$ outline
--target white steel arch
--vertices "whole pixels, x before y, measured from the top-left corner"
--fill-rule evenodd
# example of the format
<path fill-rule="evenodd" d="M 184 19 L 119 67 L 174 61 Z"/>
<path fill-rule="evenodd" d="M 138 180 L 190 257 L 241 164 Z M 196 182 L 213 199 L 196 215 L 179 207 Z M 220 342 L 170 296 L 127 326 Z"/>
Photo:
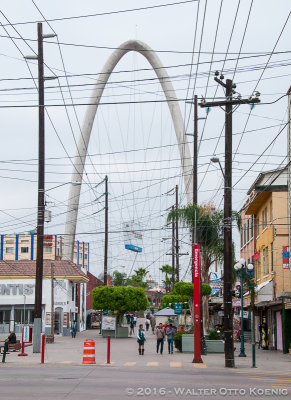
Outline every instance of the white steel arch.
<path fill-rule="evenodd" d="M 141 54 L 146 58 L 153 68 L 159 80 L 167 100 L 177 139 L 186 194 L 188 203 L 192 201 L 193 186 L 192 175 L 192 166 L 191 157 L 187 140 L 185 133 L 184 123 L 178 101 L 171 81 L 157 54 L 146 44 L 140 41 L 134 40 L 130 40 L 120 45 L 111 55 L 105 64 L 96 82 L 91 95 L 90 104 L 87 109 L 83 123 L 82 132 L 79 138 L 77 152 L 74 161 L 68 204 L 65 233 L 64 258 L 73 260 L 74 244 L 81 186 L 88 146 L 91 134 L 93 124 L 100 100 L 107 82 L 113 70 L 122 57 L 127 53 L 131 51 L 135 51 Z"/>

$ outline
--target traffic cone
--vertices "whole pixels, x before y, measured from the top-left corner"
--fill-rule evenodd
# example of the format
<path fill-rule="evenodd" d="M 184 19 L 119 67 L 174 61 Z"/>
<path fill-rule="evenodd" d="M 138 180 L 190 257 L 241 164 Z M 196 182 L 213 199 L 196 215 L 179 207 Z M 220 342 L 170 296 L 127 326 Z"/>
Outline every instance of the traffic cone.
<path fill-rule="evenodd" d="M 83 356 L 83 360 L 82 364 L 96 364 L 95 357 L 95 341 L 91 339 L 87 339 L 84 343 Z"/>

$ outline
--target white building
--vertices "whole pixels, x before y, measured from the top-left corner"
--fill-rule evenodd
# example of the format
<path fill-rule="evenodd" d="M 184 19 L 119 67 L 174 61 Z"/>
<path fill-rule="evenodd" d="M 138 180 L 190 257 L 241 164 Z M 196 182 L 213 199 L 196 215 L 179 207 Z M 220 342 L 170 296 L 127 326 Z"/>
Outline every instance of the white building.
<path fill-rule="evenodd" d="M 86 328 L 86 284 L 89 280 L 85 274 L 77 265 L 69 261 L 53 261 L 45 260 L 43 269 L 42 306 L 42 331 L 49 334 L 51 330 L 51 302 L 52 298 L 51 293 L 52 284 L 51 273 L 53 263 L 54 275 L 54 294 L 55 334 L 65 335 L 69 335 L 71 321 L 77 319 L 80 332 Z M 9 329 L 13 329 L 16 333 L 20 333 L 24 323 L 33 323 L 33 319 L 35 296 L 35 277 L 36 261 L 0 261 L 0 333 L 8 333 Z"/>

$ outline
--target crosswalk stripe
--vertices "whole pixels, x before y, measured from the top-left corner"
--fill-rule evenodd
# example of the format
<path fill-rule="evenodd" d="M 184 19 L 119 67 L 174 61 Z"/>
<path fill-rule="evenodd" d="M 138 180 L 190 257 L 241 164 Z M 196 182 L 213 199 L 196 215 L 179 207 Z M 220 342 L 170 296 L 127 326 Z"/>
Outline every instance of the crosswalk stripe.
<path fill-rule="evenodd" d="M 170 367 L 181 367 L 182 365 L 182 363 L 180 362 L 175 362 L 171 361 L 170 363 Z"/>
<path fill-rule="evenodd" d="M 159 364 L 159 362 L 149 362 L 145 365 L 150 366 L 158 366 Z"/>
<path fill-rule="evenodd" d="M 136 365 L 136 362 L 127 362 L 123 365 L 126 366 L 132 366 Z"/>
<path fill-rule="evenodd" d="M 193 364 L 195 368 L 207 368 L 206 364 L 200 363 L 195 363 Z"/>

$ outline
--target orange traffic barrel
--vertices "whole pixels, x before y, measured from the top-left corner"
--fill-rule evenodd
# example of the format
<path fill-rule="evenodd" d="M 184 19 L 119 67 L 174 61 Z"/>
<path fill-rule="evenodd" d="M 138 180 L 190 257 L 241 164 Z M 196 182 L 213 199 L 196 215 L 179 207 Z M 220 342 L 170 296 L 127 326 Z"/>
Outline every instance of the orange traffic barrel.
<path fill-rule="evenodd" d="M 84 343 L 83 356 L 83 364 L 96 364 L 95 359 L 95 341 L 91 339 L 87 339 Z"/>

